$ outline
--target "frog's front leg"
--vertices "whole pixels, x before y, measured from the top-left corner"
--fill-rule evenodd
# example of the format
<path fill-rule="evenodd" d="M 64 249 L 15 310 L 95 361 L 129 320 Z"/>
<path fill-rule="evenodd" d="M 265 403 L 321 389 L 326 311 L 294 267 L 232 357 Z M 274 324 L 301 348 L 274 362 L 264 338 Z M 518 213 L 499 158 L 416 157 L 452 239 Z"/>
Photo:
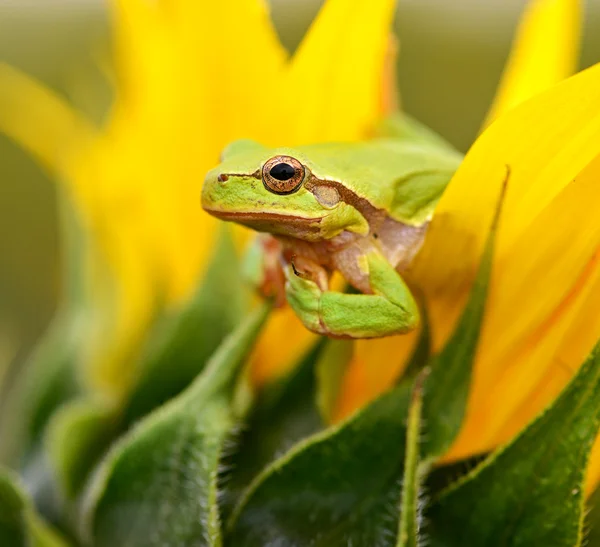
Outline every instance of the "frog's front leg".
<path fill-rule="evenodd" d="M 281 262 L 282 247 L 280 242 L 269 234 L 259 234 L 253 239 L 246 252 L 243 261 L 243 276 L 261 296 L 274 299 L 276 307 L 285 306 L 285 279 Z"/>
<path fill-rule="evenodd" d="M 373 248 L 359 258 L 360 266 L 368 280 L 372 294 L 347 294 L 329 290 L 322 282 L 325 272 L 318 264 L 296 257 L 285 267 L 287 300 L 307 328 L 317 333 L 339 338 L 372 338 L 405 333 L 417 328 L 419 321 L 418 307 L 410 291 L 402 278 L 380 252 Z"/>

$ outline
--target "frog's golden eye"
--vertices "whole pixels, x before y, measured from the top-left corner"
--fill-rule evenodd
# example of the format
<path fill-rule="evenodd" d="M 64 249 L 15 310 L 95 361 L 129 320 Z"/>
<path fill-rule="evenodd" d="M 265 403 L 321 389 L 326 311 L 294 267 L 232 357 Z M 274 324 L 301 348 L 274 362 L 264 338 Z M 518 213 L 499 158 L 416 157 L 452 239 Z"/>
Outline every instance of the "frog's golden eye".
<path fill-rule="evenodd" d="M 283 195 L 293 193 L 299 189 L 305 177 L 305 168 L 298 160 L 290 156 L 281 155 L 272 158 L 265 163 L 262 169 L 262 180 L 265 188 L 271 192 Z"/>

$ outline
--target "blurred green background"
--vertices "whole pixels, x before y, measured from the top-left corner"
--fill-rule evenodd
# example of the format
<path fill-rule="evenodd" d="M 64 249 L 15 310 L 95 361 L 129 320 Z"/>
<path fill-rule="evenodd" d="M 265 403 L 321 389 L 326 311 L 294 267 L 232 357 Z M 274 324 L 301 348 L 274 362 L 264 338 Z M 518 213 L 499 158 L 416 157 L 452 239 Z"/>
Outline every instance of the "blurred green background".
<path fill-rule="evenodd" d="M 431 126 L 464 151 L 472 142 L 492 97 L 508 52 L 514 28 L 526 0 L 400 0 L 397 28 L 401 43 L 399 75 L 403 106 L 407 111 Z M 60 249 L 53 184 L 25 154 L 0 134 L 0 378 L 10 360 L 24 356 L 47 324 L 55 307 L 60 288 Z M 0 0 L 0 61 L 6 61 L 41 79 L 98 119 L 109 104 L 110 92 L 98 66 L 109 57 L 107 4 L 101 0 Z M 293 50 L 320 5 L 321 0 L 271 0 L 273 16 L 285 46 Z M 600 61 L 600 0 L 589 0 L 588 6 L 581 67 Z"/>

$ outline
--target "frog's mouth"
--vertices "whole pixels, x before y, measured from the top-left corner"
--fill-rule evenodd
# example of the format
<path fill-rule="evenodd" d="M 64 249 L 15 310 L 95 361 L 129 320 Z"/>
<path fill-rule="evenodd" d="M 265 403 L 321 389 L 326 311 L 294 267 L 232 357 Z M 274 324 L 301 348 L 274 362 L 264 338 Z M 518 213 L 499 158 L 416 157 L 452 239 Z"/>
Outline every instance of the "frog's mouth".
<path fill-rule="evenodd" d="M 295 237 L 301 239 L 313 239 L 320 234 L 321 226 L 324 217 L 318 217 L 308 218 L 294 215 L 262 212 L 224 211 L 205 207 L 205 210 L 210 214 L 222 220 L 235 222 L 248 227 L 256 231 Z"/>

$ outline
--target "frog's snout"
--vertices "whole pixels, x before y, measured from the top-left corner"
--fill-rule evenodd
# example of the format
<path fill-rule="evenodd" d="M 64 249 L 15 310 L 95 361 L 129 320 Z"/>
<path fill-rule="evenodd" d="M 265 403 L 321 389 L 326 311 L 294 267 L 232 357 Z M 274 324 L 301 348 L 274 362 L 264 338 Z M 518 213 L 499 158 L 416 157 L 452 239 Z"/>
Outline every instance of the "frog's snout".
<path fill-rule="evenodd" d="M 214 199 L 212 195 L 217 187 L 223 182 L 221 173 L 216 173 L 213 171 L 209 171 L 205 177 L 202 187 L 201 198 L 201 203 L 202 207 L 206 210 L 210 209 L 211 203 L 212 205 Z M 225 181 L 227 178 L 225 175 Z"/>
<path fill-rule="evenodd" d="M 230 175 L 222 171 L 218 167 L 208 171 L 205 176 L 204 182 L 204 186 L 227 182 L 230 177 Z"/>
<path fill-rule="evenodd" d="M 206 175 L 202 186 L 201 197 L 201 204 L 204 210 L 214 215 L 222 208 L 224 203 L 226 203 L 231 199 L 229 185 L 231 181 L 232 175 L 224 171 L 218 167 L 209 171 Z"/>

